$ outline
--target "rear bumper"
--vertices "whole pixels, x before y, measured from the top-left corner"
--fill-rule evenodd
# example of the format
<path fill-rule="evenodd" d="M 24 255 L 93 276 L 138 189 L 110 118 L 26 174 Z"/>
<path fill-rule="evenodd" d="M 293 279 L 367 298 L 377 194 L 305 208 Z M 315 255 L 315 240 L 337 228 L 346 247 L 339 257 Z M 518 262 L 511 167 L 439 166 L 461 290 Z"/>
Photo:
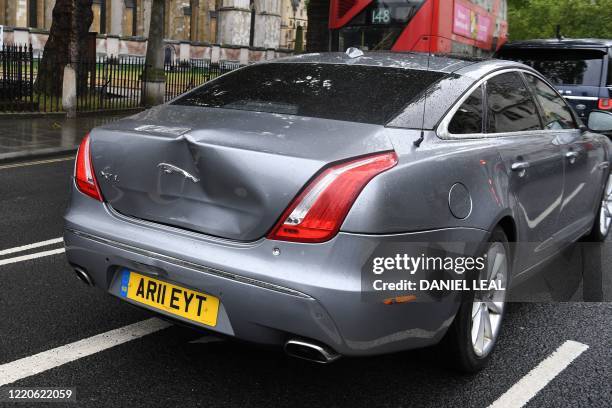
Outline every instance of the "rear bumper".
<path fill-rule="evenodd" d="M 75 191 L 66 217 L 65 242 L 68 261 L 87 270 L 95 286 L 115 296 L 120 294 L 119 272 L 125 268 L 218 297 L 221 303 L 216 326 L 203 328 L 253 342 L 279 345 L 292 338 L 308 338 L 324 344 L 345 355 L 372 355 L 426 346 L 439 342 L 452 321 L 457 309 L 456 299 L 389 305 L 362 301 L 361 270 L 375 250 L 403 242 L 421 242 L 484 241 L 488 232 L 474 229 L 449 229 L 409 234 L 378 236 L 342 233 L 325 244 L 301 244 L 265 240 L 243 245 L 127 218 L 119 215 L 103 204 L 83 197 Z M 273 255 L 274 248 L 280 250 L 280 255 Z"/>

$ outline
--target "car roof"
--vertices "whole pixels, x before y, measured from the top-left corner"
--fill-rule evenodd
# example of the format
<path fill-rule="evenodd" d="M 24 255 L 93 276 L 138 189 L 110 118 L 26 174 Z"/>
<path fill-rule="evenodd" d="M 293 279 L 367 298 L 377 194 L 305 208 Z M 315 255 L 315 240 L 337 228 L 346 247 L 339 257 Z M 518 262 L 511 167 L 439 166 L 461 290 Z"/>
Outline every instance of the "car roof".
<path fill-rule="evenodd" d="M 431 54 L 415 52 L 380 52 L 364 52 L 363 56 L 350 58 L 346 53 L 336 52 L 328 52 L 304 54 L 266 61 L 260 64 L 277 63 L 317 63 L 371 66 L 433 71 L 448 74 L 467 76 L 475 80 L 491 72 L 502 69 L 515 68 L 533 71 L 530 67 L 518 62 L 494 59 L 487 59 L 457 55 L 439 54 Z"/>
<path fill-rule="evenodd" d="M 601 48 L 612 47 L 612 39 L 571 39 L 538 39 L 512 42 L 505 44 L 501 50 L 508 49 L 535 48 L 550 48 L 561 49 L 584 48 Z"/>
<path fill-rule="evenodd" d="M 435 71 L 445 73 L 451 73 L 478 62 L 482 61 L 482 59 L 446 55 L 441 55 L 412 52 L 391 52 L 393 51 L 377 52 L 364 52 L 363 56 L 355 57 L 349 57 L 346 53 L 340 52 L 326 52 L 302 54 L 268 61 L 263 63 L 318 63 L 373 66 Z"/>

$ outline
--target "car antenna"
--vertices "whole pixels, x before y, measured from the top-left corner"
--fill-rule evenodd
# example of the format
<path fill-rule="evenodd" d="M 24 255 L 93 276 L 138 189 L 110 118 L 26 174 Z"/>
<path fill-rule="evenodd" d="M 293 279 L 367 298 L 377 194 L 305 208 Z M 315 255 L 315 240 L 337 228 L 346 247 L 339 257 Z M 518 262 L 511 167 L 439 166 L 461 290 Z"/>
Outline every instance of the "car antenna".
<path fill-rule="evenodd" d="M 414 146 L 418 148 L 424 140 L 424 131 L 425 130 L 421 129 L 421 133 L 419 138 L 413 142 Z"/>
<path fill-rule="evenodd" d="M 421 133 L 419 138 L 414 141 L 413 145 L 418 149 L 423 142 L 425 137 L 424 128 L 424 124 L 426 112 L 427 94 L 427 90 L 425 90 L 424 100 L 423 105 L 423 113 L 422 118 Z M 432 8 L 431 13 L 430 30 L 430 34 L 428 37 L 428 45 L 427 68 L 427 72 L 429 72 L 430 66 L 430 62 L 432 54 L 431 43 L 432 45 L 432 35 L 431 28 L 434 24 L 434 14 Z"/>

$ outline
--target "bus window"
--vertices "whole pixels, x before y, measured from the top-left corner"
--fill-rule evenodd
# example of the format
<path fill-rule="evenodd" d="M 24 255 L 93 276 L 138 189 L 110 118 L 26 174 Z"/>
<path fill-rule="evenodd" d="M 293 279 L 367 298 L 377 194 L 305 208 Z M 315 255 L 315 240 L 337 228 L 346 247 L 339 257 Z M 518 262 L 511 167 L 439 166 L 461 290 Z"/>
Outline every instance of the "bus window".
<path fill-rule="evenodd" d="M 408 51 L 438 53 L 460 52 L 471 56 L 490 54 L 507 41 L 507 15 L 506 0 L 369 0 L 330 0 L 330 12 L 328 25 L 331 32 L 330 51 L 345 51 L 349 46 L 372 51 L 381 50 Z"/>
<path fill-rule="evenodd" d="M 343 50 L 349 47 L 357 47 L 363 50 L 387 50 L 391 49 L 397 38 L 400 35 L 406 24 L 414 15 L 425 1 L 423 0 L 375 0 L 356 16 L 346 25 L 337 31 L 337 50 Z"/>

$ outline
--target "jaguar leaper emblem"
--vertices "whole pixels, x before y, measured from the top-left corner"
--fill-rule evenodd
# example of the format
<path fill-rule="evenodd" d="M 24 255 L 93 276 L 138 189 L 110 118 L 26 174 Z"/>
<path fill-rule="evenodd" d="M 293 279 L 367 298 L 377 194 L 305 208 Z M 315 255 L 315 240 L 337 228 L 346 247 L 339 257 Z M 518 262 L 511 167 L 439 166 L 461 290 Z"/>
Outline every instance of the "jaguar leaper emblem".
<path fill-rule="evenodd" d="M 197 183 L 199 182 L 199 179 L 193 175 L 186 171 L 172 164 L 166 163 L 159 163 L 157 166 L 160 170 L 167 174 L 177 173 L 182 175 L 185 178 L 192 181 L 192 182 Z"/>

